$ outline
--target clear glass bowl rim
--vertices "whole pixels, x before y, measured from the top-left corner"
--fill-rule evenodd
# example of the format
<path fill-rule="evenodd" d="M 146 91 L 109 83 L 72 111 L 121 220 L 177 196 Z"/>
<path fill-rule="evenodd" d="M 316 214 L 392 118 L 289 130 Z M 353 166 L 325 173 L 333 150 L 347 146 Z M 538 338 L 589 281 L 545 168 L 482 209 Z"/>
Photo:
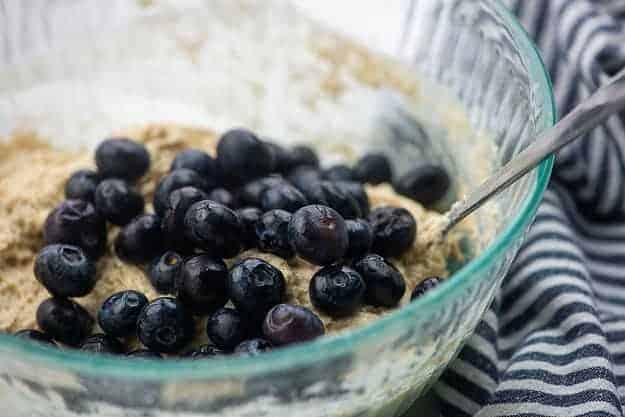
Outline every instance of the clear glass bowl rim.
<path fill-rule="evenodd" d="M 196 379 L 207 380 L 242 377 L 303 367 L 328 360 L 354 350 L 384 332 L 389 328 L 413 319 L 416 312 L 421 311 L 423 315 L 428 316 L 448 300 L 486 276 L 484 272 L 511 247 L 522 235 L 533 219 L 549 181 L 555 157 L 549 157 L 537 167 L 537 179 L 530 194 L 523 203 L 522 209 L 506 228 L 479 256 L 467 263 L 434 291 L 366 326 L 300 345 L 277 350 L 262 355 L 262 360 L 252 357 L 229 357 L 222 359 L 199 361 L 125 360 L 119 358 L 84 353 L 78 350 L 61 350 L 0 333 L 0 353 L 36 365 L 88 375 L 133 380 L 179 381 Z M 485 0 L 504 22 L 527 64 L 531 81 L 538 86 L 537 91 L 542 92 L 542 105 L 545 112 L 542 129 L 550 128 L 556 122 L 556 108 L 550 79 L 538 50 L 520 23 L 499 0 Z"/>

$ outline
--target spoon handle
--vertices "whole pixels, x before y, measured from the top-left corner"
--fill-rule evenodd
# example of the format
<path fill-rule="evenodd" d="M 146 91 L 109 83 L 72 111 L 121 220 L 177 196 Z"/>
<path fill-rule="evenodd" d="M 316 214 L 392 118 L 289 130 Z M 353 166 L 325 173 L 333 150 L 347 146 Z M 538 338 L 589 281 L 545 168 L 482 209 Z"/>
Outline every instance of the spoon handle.
<path fill-rule="evenodd" d="M 482 205 L 493 196 L 499 193 L 534 168 L 547 157 L 579 137 L 589 132 L 612 115 L 625 108 L 625 68 L 615 76 L 605 85 L 579 104 L 566 116 L 551 128 L 541 133 L 533 143 L 506 164 L 497 170 L 484 182 L 463 199 L 454 204 L 447 215 L 449 221 L 445 233 L 463 219 Z"/>

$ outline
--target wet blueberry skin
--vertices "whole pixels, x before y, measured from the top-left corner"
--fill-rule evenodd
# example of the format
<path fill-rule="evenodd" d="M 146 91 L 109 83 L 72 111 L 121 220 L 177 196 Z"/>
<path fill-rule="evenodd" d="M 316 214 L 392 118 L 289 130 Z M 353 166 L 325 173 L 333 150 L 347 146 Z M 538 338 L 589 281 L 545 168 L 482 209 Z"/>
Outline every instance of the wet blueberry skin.
<path fill-rule="evenodd" d="M 150 166 L 150 156 L 146 148 L 141 144 L 125 138 L 112 138 L 104 141 L 98 146 L 95 152 L 95 159 L 98 171 L 104 178 L 118 178 L 133 181 L 137 180 L 147 172 Z"/>
<path fill-rule="evenodd" d="M 416 238 L 417 226 L 415 219 L 409 211 L 403 208 L 387 207 L 381 207 L 372 211 L 367 218 L 373 229 L 374 236 L 373 238 L 372 251 L 386 257 L 399 257 L 412 247 Z"/>
<path fill-rule="evenodd" d="M 406 287 L 404 277 L 394 265 L 379 255 L 374 254 L 370 254 L 354 262 L 353 268 L 361 275 L 366 284 L 365 303 L 375 306 L 392 307 L 397 305 L 405 293 Z"/>
<path fill-rule="evenodd" d="M 290 242 L 288 233 L 289 225 L 293 214 L 283 210 L 272 210 L 263 214 L 261 218 L 256 223 L 255 228 L 258 246 L 261 251 L 274 254 L 286 259 L 291 258 L 295 254 Z"/>
<path fill-rule="evenodd" d="M 208 194 L 208 199 L 216 202 L 226 206 L 232 209 L 237 209 L 238 203 L 236 197 L 229 191 L 223 188 L 217 188 L 213 190 Z"/>
<path fill-rule="evenodd" d="M 219 348 L 225 350 L 232 350 L 247 337 L 247 327 L 243 315 L 235 309 L 227 308 L 221 308 L 211 315 L 207 323 L 207 334 L 210 340 Z"/>
<path fill-rule="evenodd" d="M 177 154 L 172 163 L 170 169 L 172 171 L 183 168 L 193 170 L 203 177 L 211 188 L 216 186 L 216 179 L 217 165 L 215 160 L 205 152 L 197 149 L 185 149 Z"/>
<path fill-rule="evenodd" d="M 175 291 L 175 287 L 177 278 L 181 272 L 183 264 L 183 257 L 178 253 L 171 251 L 167 251 L 152 261 L 148 269 L 148 277 L 153 287 L 161 294 L 173 294 Z"/>
<path fill-rule="evenodd" d="M 422 296 L 427 292 L 431 290 L 442 282 L 442 279 L 437 277 L 429 277 L 424 280 L 416 285 L 411 294 L 411 301 L 412 301 Z"/>
<path fill-rule="evenodd" d="M 219 357 L 229 354 L 225 351 L 216 346 L 211 344 L 204 344 L 195 349 L 189 351 L 182 355 L 185 358 L 195 360 Z"/>
<path fill-rule="evenodd" d="M 70 300 L 62 298 L 50 298 L 43 301 L 39 306 L 36 313 L 36 318 L 39 328 L 54 339 L 64 344 L 74 347 L 79 346 L 82 342 L 90 333 L 93 327 L 94 321 L 88 312 L 81 306 Z"/>
<path fill-rule="evenodd" d="M 34 272 L 36 279 L 53 295 L 61 297 L 81 297 L 90 293 L 93 289 L 96 283 L 96 267 L 94 261 L 87 257 L 83 250 L 76 246 L 61 244 L 52 244 L 44 247 L 38 254 L 35 261 Z"/>
<path fill-rule="evenodd" d="M 365 219 L 356 219 L 352 220 L 346 220 L 346 226 L 348 233 L 348 237 L 349 244 L 348 249 L 345 255 L 348 258 L 358 258 L 363 256 L 370 252 L 373 240 L 373 230 L 370 224 Z"/>
<path fill-rule="evenodd" d="M 323 323 L 315 313 L 304 307 L 287 304 L 278 304 L 268 312 L 263 323 L 263 333 L 266 339 L 270 341 L 273 345 L 284 345 L 303 342 L 311 340 L 323 335 L 325 331 Z"/>
<path fill-rule="evenodd" d="M 323 311 L 333 317 L 341 317 L 348 316 L 356 312 L 363 303 L 366 289 L 366 285 L 362 277 L 354 270 L 348 267 L 339 265 L 332 265 L 321 268 L 314 274 L 309 287 L 309 296 L 312 303 L 315 307 Z"/>
<path fill-rule="evenodd" d="M 354 172 L 351 168 L 346 165 L 342 164 L 338 164 L 326 169 L 322 171 L 323 178 L 330 181 L 352 181 L 356 179 Z"/>
<path fill-rule="evenodd" d="M 229 273 L 228 280 L 228 293 L 232 302 L 239 311 L 252 320 L 262 320 L 268 310 L 277 304 L 283 302 L 286 296 L 286 282 L 281 271 L 272 265 L 265 261 L 257 258 L 248 258 L 239 262 L 232 267 Z"/>
<path fill-rule="evenodd" d="M 357 182 L 353 181 L 337 181 L 333 183 L 345 193 L 352 196 L 357 202 L 359 206 L 362 216 L 367 216 L 370 212 L 370 204 L 368 196 L 364 187 L 362 183 Z"/>
<path fill-rule="evenodd" d="M 354 167 L 354 176 L 360 181 L 375 185 L 387 182 L 392 182 L 393 175 L 391 165 L 389 160 L 385 155 L 377 153 L 370 153 L 365 155 L 357 161 Z"/>
<path fill-rule="evenodd" d="M 323 181 L 318 184 L 320 200 L 315 204 L 321 204 L 326 205 L 334 209 L 346 219 L 350 219 L 362 217 L 362 211 L 359 203 L 353 195 L 337 183 L 327 181 Z"/>
<path fill-rule="evenodd" d="M 290 212 L 294 212 L 300 208 L 308 204 L 306 197 L 296 188 L 293 185 L 284 184 L 266 189 L 261 196 L 261 209 L 266 212 L 271 210 L 278 209 L 284 210 Z"/>
<path fill-rule="evenodd" d="M 345 221 L 339 213 L 329 207 L 318 205 L 311 205 L 302 208 L 293 215 L 288 225 L 288 236 L 294 250 L 299 256 L 307 261 L 317 265 L 327 265 L 337 261 L 344 257 L 349 245 L 348 232 Z"/>
<path fill-rule="evenodd" d="M 140 340 L 147 348 L 153 351 L 161 353 L 174 353 L 179 351 L 187 345 L 193 337 L 194 327 L 194 321 L 192 316 L 181 302 L 171 297 L 163 297 L 155 300 L 148 304 L 142 311 L 138 319 L 137 326 L 137 333 Z"/>
<path fill-rule="evenodd" d="M 309 188 L 322 180 L 321 172 L 317 169 L 310 166 L 301 166 L 293 170 L 288 177 L 289 182 L 293 184 L 297 188 L 312 202 L 317 202 L 315 191 Z"/>
<path fill-rule="evenodd" d="M 268 148 L 272 156 L 273 164 L 273 172 L 285 173 L 289 171 L 293 165 L 293 162 L 291 158 L 291 152 L 282 146 L 274 142 L 270 141 L 265 141 L 264 143 Z"/>
<path fill-rule="evenodd" d="M 314 168 L 319 168 L 319 159 L 315 151 L 311 148 L 307 146 L 300 145 L 292 148 L 290 154 L 290 161 L 291 165 L 290 169 L 294 169 L 301 166 L 306 166 Z"/>
<path fill-rule="evenodd" d="M 98 322 L 103 331 L 112 336 L 121 338 L 133 335 L 136 331 L 137 320 L 142 310 L 148 303 L 147 297 L 138 291 L 130 290 L 125 290 L 111 295 L 102 304 L 98 312 Z"/>
<path fill-rule="evenodd" d="M 260 207 L 262 194 L 269 188 L 275 187 L 281 185 L 289 184 L 289 182 L 280 175 L 271 175 L 269 176 L 252 180 L 244 185 L 239 189 L 238 196 L 240 200 L 240 204 L 256 207 Z"/>
<path fill-rule="evenodd" d="M 228 276 L 228 269 L 225 263 L 220 259 L 214 258 L 205 254 L 192 257 L 185 261 L 176 284 L 179 299 L 191 313 L 201 316 L 207 315 L 224 306 L 228 300 L 227 284 Z"/>
<path fill-rule="evenodd" d="M 154 210 L 158 215 L 163 216 L 169 205 L 168 203 L 170 195 L 176 190 L 185 187 L 193 187 L 202 191 L 207 192 L 211 189 L 210 185 L 207 180 L 195 171 L 185 168 L 181 168 L 170 172 L 161 178 L 156 188 L 153 201 Z"/>
<path fill-rule="evenodd" d="M 180 232 L 184 230 L 184 219 L 188 210 L 194 203 L 208 199 L 208 195 L 203 191 L 194 187 L 184 187 L 174 191 L 169 195 L 167 207 L 165 211 L 161 226 L 168 246 L 184 253 L 192 252 L 193 244 Z"/>
<path fill-rule="evenodd" d="M 19 331 L 14 334 L 17 337 L 34 341 L 49 345 L 56 346 L 56 344 L 51 336 L 47 334 L 37 330 L 31 329 L 25 329 Z"/>
<path fill-rule="evenodd" d="M 101 177 L 97 172 L 90 170 L 78 170 L 72 174 L 65 184 L 65 195 L 66 199 L 78 199 L 94 203 L 95 191 L 101 181 Z"/>
<path fill-rule="evenodd" d="M 163 357 L 160 353 L 151 351 L 147 349 L 138 349 L 128 353 L 127 356 L 128 358 L 139 359 L 162 359 Z"/>
<path fill-rule="evenodd" d="M 448 192 L 451 186 L 451 179 L 445 169 L 439 166 L 433 165 L 422 165 L 411 170 L 398 179 L 395 185 L 395 190 L 400 194 L 408 197 L 426 206 L 432 206 L 443 198 Z"/>
<path fill-rule="evenodd" d="M 135 264 L 144 264 L 149 262 L 163 251 L 163 243 L 164 239 L 161 227 L 161 220 L 157 215 L 151 214 L 145 214 L 135 218 L 123 228 L 119 232 L 115 240 L 115 252 L 120 259 L 125 262 Z"/>
<path fill-rule="evenodd" d="M 215 256 L 225 258 L 230 258 L 236 256 L 242 249 L 241 237 L 243 232 L 243 226 L 237 214 L 231 209 L 221 204 L 208 200 L 204 200 L 193 204 L 188 210 L 185 216 L 184 223 L 184 234 L 195 246 L 204 250 Z"/>
<path fill-rule="evenodd" d="M 104 220 L 91 203 L 81 200 L 66 200 L 60 204 L 50 213 L 46 219 L 43 232 L 45 245 L 57 243 L 61 243 L 73 245 L 80 247 L 90 256 L 95 259 L 99 257 L 104 253 L 106 244 L 106 225 Z"/>
<path fill-rule="evenodd" d="M 273 347 L 271 343 L 265 339 L 259 338 L 252 339 L 246 340 L 237 345 L 234 351 L 234 355 L 247 356 L 256 356 L 264 352 L 270 351 Z"/>
<path fill-rule="evenodd" d="M 243 232 L 241 240 L 245 248 L 255 248 L 258 244 L 256 234 L 256 223 L 259 221 L 263 214 L 261 210 L 255 207 L 246 207 L 240 209 L 236 211 L 242 223 L 243 227 Z"/>
<path fill-rule="evenodd" d="M 124 353 L 124 348 L 120 341 L 109 335 L 101 334 L 94 334 L 96 335 L 89 336 L 82 344 L 80 348 L 81 350 L 93 353 L 104 354 L 120 354 Z"/>
<path fill-rule="evenodd" d="M 122 226 L 144 211 L 144 200 L 139 192 L 122 180 L 116 179 L 105 179 L 98 186 L 95 193 L 95 206 L 99 213 L 108 221 L 116 225 Z"/>
<path fill-rule="evenodd" d="M 274 169 L 274 161 L 272 152 L 266 144 L 262 141 L 252 132 L 242 129 L 234 129 L 225 133 L 219 140 L 217 147 L 217 162 L 219 169 L 222 173 L 228 173 L 229 178 L 234 182 L 241 184 L 256 178 L 268 175 Z"/>

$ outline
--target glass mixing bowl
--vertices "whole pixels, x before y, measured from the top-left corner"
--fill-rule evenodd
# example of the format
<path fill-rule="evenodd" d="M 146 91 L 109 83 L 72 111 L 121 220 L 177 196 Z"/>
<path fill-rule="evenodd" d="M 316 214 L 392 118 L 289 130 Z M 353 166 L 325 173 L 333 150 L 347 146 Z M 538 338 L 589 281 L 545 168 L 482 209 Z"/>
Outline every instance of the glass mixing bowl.
<path fill-rule="evenodd" d="M 66 350 L 54 350 L 0 334 L 0 401 L 12 417 L 59 416 L 275 416 L 398 416 L 440 375 L 473 331 L 505 275 L 533 219 L 550 175 L 553 160 L 547 160 L 498 198 L 501 215 L 494 219 L 478 213 L 480 220 L 495 223 L 496 235 L 483 250 L 435 291 L 365 327 L 258 357 L 189 362 L 127 361 Z M 153 39 L 173 24 L 192 54 L 194 35 L 201 32 L 204 15 L 215 12 L 213 1 L 47 0 L 1 0 L 0 6 L 0 137 L 24 125 L 50 137 L 65 137 L 64 146 L 93 146 L 91 140 L 119 127 L 121 123 L 142 123 L 135 108 L 114 94 L 103 94 L 99 84 L 105 71 L 115 71 L 125 97 L 138 97 L 139 108 L 150 107 L 153 119 L 186 123 L 205 122 L 203 115 L 179 110 L 199 108 L 196 88 L 202 75 L 180 76 L 180 68 L 193 75 L 193 67 L 174 54 L 166 65 L 156 59 Z M 443 86 L 463 105 L 475 130 L 488 132 L 498 146 L 497 164 L 503 164 L 554 123 L 555 112 L 549 80 L 538 53 L 516 20 L 497 0 L 420 0 L 409 2 L 384 2 L 388 9 L 397 8 L 396 20 L 381 17 L 362 6 L 351 11 L 351 19 L 367 20 L 354 35 L 371 45 L 411 64 L 420 75 Z M 52 85 L 54 93 L 42 102 L 27 97 L 41 85 Z M 349 20 L 340 23 L 339 31 L 354 32 Z"/>

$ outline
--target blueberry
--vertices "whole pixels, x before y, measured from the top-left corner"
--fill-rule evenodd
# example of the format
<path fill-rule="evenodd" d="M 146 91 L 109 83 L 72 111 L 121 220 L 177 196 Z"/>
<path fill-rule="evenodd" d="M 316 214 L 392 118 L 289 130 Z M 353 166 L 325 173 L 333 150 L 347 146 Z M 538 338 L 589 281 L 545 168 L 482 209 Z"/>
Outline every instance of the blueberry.
<path fill-rule="evenodd" d="M 207 334 L 210 340 L 218 347 L 225 350 L 232 350 L 247 337 L 247 327 L 241 313 L 234 309 L 228 308 L 221 308 L 212 314 L 207 323 Z"/>
<path fill-rule="evenodd" d="M 288 171 L 292 167 L 291 154 L 289 151 L 280 145 L 273 142 L 265 141 L 265 144 L 268 148 L 272 155 L 273 162 L 274 162 L 272 171 L 277 172 L 283 173 Z"/>
<path fill-rule="evenodd" d="M 258 244 L 256 234 L 256 224 L 260 219 L 264 213 L 260 209 L 253 207 L 248 207 L 237 210 L 237 214 L 242 222 L 243 228 L 243 233 L 241 237 L 242 242 L 246 248 L 255 248 Z"/>
<path fill-rule="evenodd" d="M 417 231 L 417 227 L 415 219 L 409 211 L 403 208 L 385 207 L 381 207 L 372 211 L 368 217 L 368 220 L 372 226 L 374 235 L 372 251 L 386 257 L 398 257 L 411 248 L 415 240 Z"/>
<path fill-rule="evenodd" d="M 411 294 L 411 301 L 415 300 L 416 298 L 420 297 L 430 290 L 438 285 L 442 282 L 442 279 L 437 277 L 431 277 L 427 278 L 418 284 L 413 290 Z"/>
<path fill-rule="evenodd" d="M 242 204 L 259 207 L 261 204 L 261 198 L 263 193 L 269 188 L 275 187 L 280 185 L 289 184 L 289 182 L 279 175 L 273 175 L 253 180 L 244 185 L 240 190 L 239 195 Z"/>
<path fill-rule="evenodd" d="M 286 259 L 293 256 L 294 252 L 289 241 L 288 230 L 292 214 L 283 210 L 272 210 L 265 213 L 256 223 L 255 230 L 259 248 L 261 251 L 275 254 Z"/>
<path fill-rule="evenodd" d="M 314 196 L 309 195 L 308 191 L 311 185 L 318 183 L 322 180 L 321 173 L 318 169 L 308 166 L 302 166 L 295 169 L 289 174 L 288 178 L 289 182 L 293 184 L 297 188 L 309 199 Z"/>
<path fill-rule="evenodd" d="M 72 174 L 65 184 L 65 197 L 68 199 L 77 199 L 92 202 L 94 202 L 95 195 L 95 191 L 101 180 L 100 175 L 94 171 L 90 170 L 78 170 Z"/>
<path fill-rule="evenodd" d="M 253 320 L 262 320 L 267 311 L 277 304 L 283 302 L 286 296 L 286 283 L 283 275 L 281 271 L 264 260 L 256 258 L 249 258 L 239 262 L 233 266 L 229 273 L 228 280 L 228 292 L 232 302 L 238 310 Z"/>
<path fill-rule="evenodd" d="M 196 172 L 206 180 L 212 187 L 216 186 L 217 165 L 215 160 L 205 152 L 197 149 L 185 149 L 177 154 L 172 163 L 170 169 L 172 171 L 183 168 L 192 170 Z"/>
<path fill-rule="evenodd" d="M 111 336 L 123 338 L 133 335 L 136 331 L 137 320 L 141 311 L 148 303 L 146 296 L 139 292 L 131 290 L 126 290 L 111 295 L 103 302 L 98 312 L 97 318 L 100 326 L 103 331 Z"/>
<path fill-rule="evenodd" d="M 104 252 L 106 244 L 106 227 L 104 219 L 102 218 L 91 203 L 81 200 L 66 200 L 54 209 L 48 216 L 44 225 L 44 244 L 63 243 L 73 245 L 80 247 L 90 256 L 94 258 L 101 256 Z"/>
<path fill-rule="evenodd" d="M 354 263 L 354 268 L 363 278 L 366 284 L 366 288 L 365 299 L 366 303 L 374 306 L 391 307 L 396 306 L 402 298 L 406 288 L 404 277 L 393 264 L 389 262 L 381 256 L 374 254 L 369 254 Z"/>
<path fill-rule="evenodd" d="M 217 148 L 217 163 L 219 168 L 222 173 L 228 173 L 229 178 L 238 183 L 244 183 L 253 179 L 264 176 L 270 173 L 274 166 L 274 161 L 272 153 L 268 146 L 253 133 L 243 129 L 234 129 L 225 133 L 219 140 Z"/>
<path fill-rule="evenodd" d="M 343 164 L 339 164 L 323 170 L 322 175 L 324 179 L 331 181 L 352 181 L 357 180 L 354 171 L 349 167 Z"/>
<path fill-rule="evenodd" d="M 242 250 L 241 238 L 243 227 L 238 215 L 231 209 L 221 204 L 208 200 L 204 200 L 193 204 L 188 210 L 185 216 L 184 223 L 184 234 L 195 246 L 204 250 L 217 257 L 230 258 L 238 254 Z"/>
<path fill-rule="evenodd" d="M 51 336 L 47 334 L 37 330 L 31 329 L 25 329 L 19 331 L 14 334 L 17 337 L 30 340 L 49 345 L 56 346 L 56 344 Z"/>
<path fill-rule="evenodd" d="M 144 264 L 149 262 L 163 251 L 163 235 L 161 227 L 161 219 L 157 216 L 153 214 L 145 214 L 137 217 L 120 230 L 115 241 L 115 251 L 119 258 L 126 262 L 134 264 Z"/>
<path fill-rule="evenodd" d="M 63 244 L 53 244 L 44 247 L 37 255 L 34 266 L 34 273 L 36 278 L 52 295 L 60 297 L 81 297 L 86 295 L 92 291 L 96 283 L 96 267 L 94 262 L 86 256 L 82 249 L 76 246 Z"/>
<path fill-rule="evenodd" d="M 320 191 L 319 196 L 322 198 L 314 203 L 326 205 L 334 209 L 342 215 L 346 219 L 351 219 L 361 217 L 363 215 L 358 201 L 347 191 L 336 183 L 325 181 L 318 183 Z"/>
<path fill-rule="evenodd" d="M 233 209 L 237 207 L 237 203 L 236 198 L 231 192 L 223 188 L 217 188 L 213 190 L 208 194 L 208 199 L 216 202 Z"/>
<path fill-rule="evenodd" d="M 274 345 L 283 345 L 297 343 L 311 340 L 323 335 L 326 332 L 322 321 L 314 312 L 304 307 L 287 304 L 279 304 L 272 308 L 267 314 L 263 323 L 263 335 Z"/>
<path fill-rule="evenodd" d="M 354 167 L 354 176 L 360 181 L 376 185 L 386 182 L 392 182 L 392 170 L 391 165 L 388 159 L 385 155 L 376 153 L 370 153 L 365 155 L 357 161 Z"/>
<path fill-rule="evenodd" d="M 183 257 L 174 251 L 168 251 L 153 260 L 148 269 L 148 277 L 153 287 L 161 294 L 171 294 L 175 292 L 175 286 L 177 278 L 181 272 L 183 264 Z"/>
<path fill-rule="evenodd" d="M 352 314 L 362 305 L 366 289 L 366 285 L 363 279 L 358 272 L 345 266 L 335 265 L 331 265 L 322 268 L 316 272 L 310 282 L 309 291 L 310 300 L 315 307 L 333 317 L 344 317 Z"/>
<path fill-rule="evenodd" d="M 308 203 L 306 198 L 298 189 L 291 185 L 283 184 L 266 189 L 263 193 L 261 199 L 261 208 L 265 211 L 269 211 L 275 209 L 279 209 L 291 212 L 293 212 L 304 206 Z"/>
<path fill-rule="evenodd" d="M 101 175 L 106 178 L 114 177 L 132 181 L 136 180 L 145 174 L 148 170 L 150 166 L 150 156 L 146 148 L 142 145 L 129 139 L 123 138 L 111 138 L 103 141 L 97 148 L 95 152 L 95 159 L 98 170 Z"/>
<path fill-rule="evenodd" d="M 167 207 L 162 220 L 162 229 L 165 236 L 166 244 L 170 247 L 185 253 L 191 252 L 193 248 L 193 244 L 180 232 L 184 230 L 184 219 L 188 210 L 194 203 L 208 199 L 208 195 L 203 191 L 194 187 L 184 187 L 174 191 L 169 195 Z"/>
<path fill-rule="evenodd" d="M 400 194 L 408 197 L 426 206 L 432 206 L 444 197 L 448 192 L 451 186 L 451 180 L 446 170 L 440 166 L 432 165 L 421 165 L 404 174 L 395 184 L 395 190 Z"/>
<path fill-rule="evenodd" d="M 162 353 L 173 353 L 178 351 L 187 345 L 193 337 L 195 326 L 194 321 L 192 316 L 181 302 L 171 297 L 162 297 L 154 300 L 143 309 L 140 314 L 137 323 L 137 333 L 141 342 L 150 350 Z"/>
<path fill-rule="evenodd" d="M 298 168 L 296 167 L 306 166 L 314 168 L 319 168 L 319 159 L 315 151 L 311 148 L 307 146 L 300 145 L 292 148 L 290 153 L 290 157 L 291 169 Z"/>
<path fill-rule="evenodd" d="M 160 353 L 156 352 L 146 349 L 139 349 L 132 351 L 127 354 L 127 357 L 135 359 L 162 359 L 163 357 Z"/>
<path fill-rule="evenodd" d="M 349 244 L 348 249 L 345 255 L 348 258 L 359 258 L 370 252 L 373 240 L 373 230 L 370 224 L 366 221 L 362 219 L 357 219 L 353 220 L 345 220 L 349 238 Z"/>
<path fill-rule="evenodd" d="M 205 254 L 192 257 L 185 261 L 177 281 L 176 286 L 178 293 L 178 298 L 191 313 L 198 315 L 207 315 L 224 306 L 228 300 L 227 286 L 228 274 L 228 269 L 225 263 L 221 259 L 217 259 Z"/>
<path fill-rule="evenodd" d="M 117 179 L 105 179 L 98 186 L 95 193 L 95 204 L 98 211 L 105 219 L 114 224 L 122 226 L 144 211 L 144 200 L 140 193 L 128 185 L 125 181 Z"/>
<path fill-rule="evenodd" d="M 185 168 L 181 168 L 173 171 L 162 177 L 157 186 L 154 195 L 153 204 L 155 212 L 162 217 L 168 207 L 170 194 L 176 190 L 186 187 L 193 187 L 205 192 L 209 191 L 210 187 L 206 180 L 199 174 L 195 171 Z"/>
<path fill-rule="evenodd" d="M 94 353 L 103 354 L 120 354 L 124 352 L 124 348 L 122 344 L 118 340 L 111 336 L 103 334 L 97 334 L 90 336 L 84 341 L 80 347 L 81 350 Z"/>
<path fill-rule="evenodd" d="M 288 227 L 288 236 L 294 250 L 300 257 L 309 262 L 319 265 L 327 265 L 343 258 L 349 246 L 348 233 L 345 221 L 339 213 L 329 207 L 318 205 L 312 205 L 301 208 L 293 215 Z"/>
<path fill-rule="evenodd" d="M 68 299 L 54 297 L 44 300 L 39 306 L 36 313 L 36 318 L 39 328 L 56 340 L 64 344 L 75 347 L 80 345 L 83 340 L 90 334 L 94 324 L 94 320 L 86 310 L 78 304 Z"/>
<path fill-rule="evenodd" d="M 205 344 L 184 354 L 183 357 L 194 360 L 209 358 L 213 358 L 226 355 L 228 353 L 214 345 L 210 344 Z"/>
<path fill-rule="evenodd" d="M 370 211 L 370 204 L 368 196 L 364 187 L 361 183 L 353 181 L 338 181 L 334 183 L 334 184 L 345 193 L 352 196 L 357 202 L 360 208 L 362 216 L 367 216 Z"/>
<path fill-rule="evenodd" d="M 270 342 L 264 339 L 258 338 L 246 340 L 237 345 L 234 350 L 234 354 L 242 356 L 256 356 L 264 352 L 270 351 L 273 348 Z"/>

